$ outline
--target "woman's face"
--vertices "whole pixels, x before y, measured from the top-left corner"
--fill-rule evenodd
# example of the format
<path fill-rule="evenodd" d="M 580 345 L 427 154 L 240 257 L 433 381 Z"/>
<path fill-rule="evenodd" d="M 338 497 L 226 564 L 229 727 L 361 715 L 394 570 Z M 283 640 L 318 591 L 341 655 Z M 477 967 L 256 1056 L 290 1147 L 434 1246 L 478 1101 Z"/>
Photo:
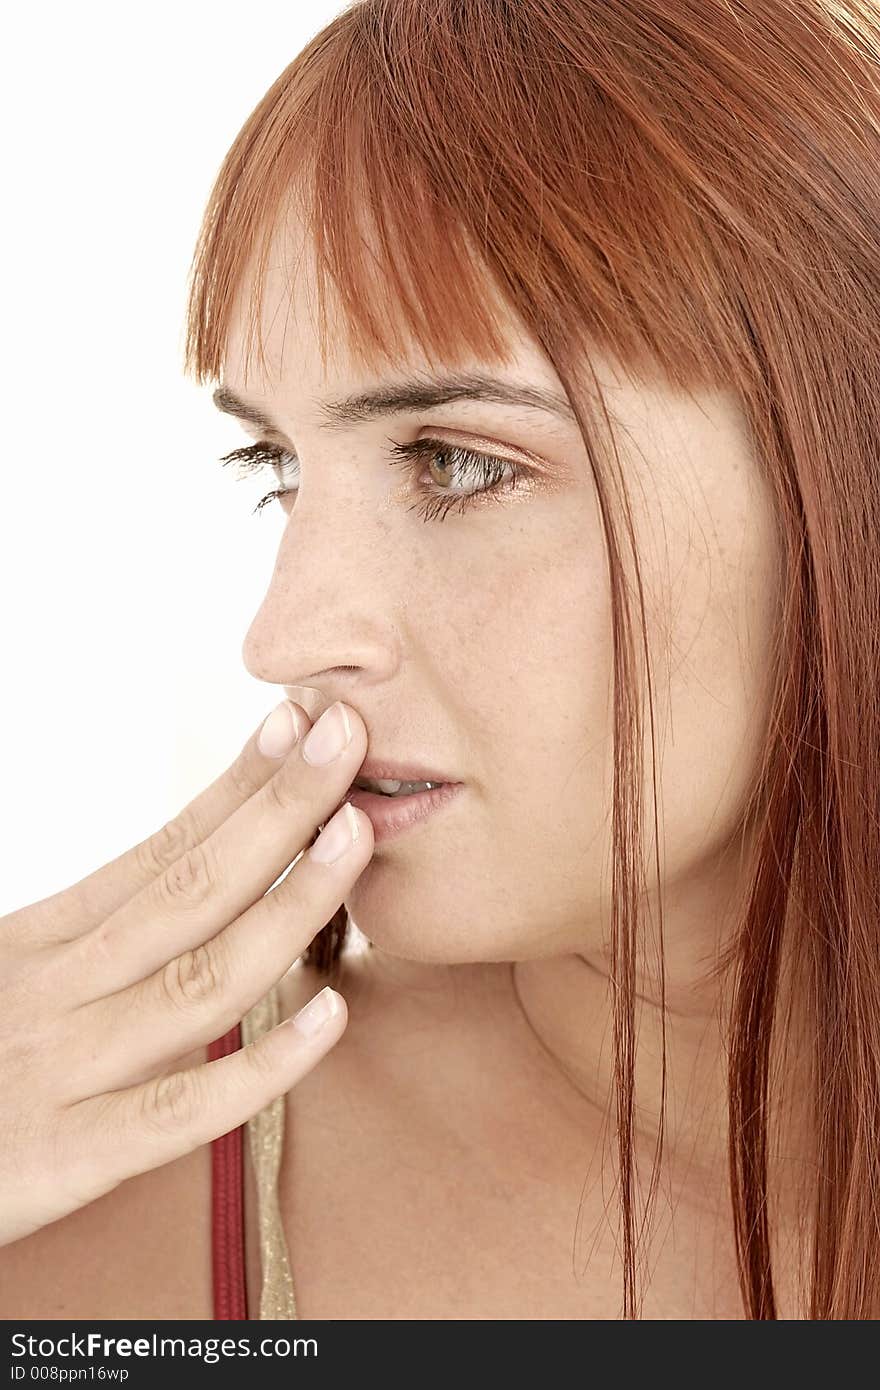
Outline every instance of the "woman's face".
<path fill-rule="evenodd" d="M 587 455 L 574 420 L 544 409 L 470 400 L 322 427 L 323 404 L 434 371 L 418 354 L 381 378 L 364 376 L 339 347 L 324 373 L 319 352 L 312 264 L 302 257 L 292 286 L 273 269 L 262 305 L 268 376 L 244 378 L 240 319 L 229 338 L 222 384 L 273 419 L 277 432 L 244 426 L 253 439 L 268 439 L 294 453 L 298 465 L 266 486 L 298 485 L 297 497 L 269 504 L 286 513 L 271 583 L 243 641 L 244 664 L 254 677 L 284 687 L 314 718 L 338 698 L 358 709 L 369 734 L 369 758 L 432 766 L 465 787 L 441 813 L 379 845 L 346 903 L 359 929 L 391 955 L 427 962 L 498 961 L 570 953 L 601 954 L 610 922 L 612 740 L 610 592 L 602 527 Z M 755 769 L 776 598 L 772 514 L 735 401 L 722 394 L 689 399 L 625 380 L 599 359 L 596 369 L 619 435 L 642 567 L 654 683 L 662 879 L 671 894 L 666 919 L 668 948 L 698 956 L 736 873 L 725 853 Z M 523 470 L 515 490 L 427 520 L 416 510 L 420 484 L 441 494 L 473 492 L 481 483 L 469 470 L 390 466 L 390 445 L 428 435 L 502 460 Z M 447 373 L 481 372 L 565 397 L 544 353 L 510 320 L 511 362 L 457 361 Z M 649 865 L 654 854 L 650 732 L 645 730 L 644 820 Z"/>

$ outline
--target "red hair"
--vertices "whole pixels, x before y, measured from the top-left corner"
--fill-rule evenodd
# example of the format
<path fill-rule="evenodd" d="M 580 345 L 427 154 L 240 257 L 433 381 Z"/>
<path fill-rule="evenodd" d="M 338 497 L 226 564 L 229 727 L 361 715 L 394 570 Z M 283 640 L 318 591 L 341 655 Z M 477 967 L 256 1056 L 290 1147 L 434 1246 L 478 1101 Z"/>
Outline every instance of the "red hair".
<path fill-rule="evenodd" d="M 251 330 L 258 322 L 267 252 L 286 208 L 297 199 L 318 256 L 321 315 L 328 273 L 342 304 L 349 351 L 372 371 L 405 355 L 408 339 L 449 363 L 461 352 L 507 361 L 491 302 L 497 294 L 547 353 L 575 410 L 593 471 L 607 548 L 613 632 L 614 744 L 612 983 L 625 1317 L 638 1315 L 637 1262 L 656 1182 L 639 1219 L 633 1153 L 636 947 L 645 932 L 641 789 L 643 672 L 654 740 L 652 686 L 640 573 L 623 472 L 600 391 L 586 390 L 592 347 L 680 392 L 723 387 L 738 392 L 776 508 L 784 570 L 760 770 L 741 821 L 755 836 L 744 866 L 745 908 L 718 975 L 729 989 L 729 1143 L 732 1214 L 746 1317 L 776 1317 L 768 1175 L 787 1055 L 796 1047 L 809 1075 L 810 1141 L 803 1209 L 809 1225 L 803 1317 L 860 1319 L 880 1317 L 880 270 L 880 20 L 871 0 L 358 0 L 318 33 L 270 87 L 233 141 L 210 196 L 194 257 L 187 319 L 186 372 L 218 381 L 236 296 L 250 283 Z M 332 974 L 348 925 L 344 907 L 313 943 L 308 957 Z M 783 1000 L 796 996 L 805 1032 L 796 1039 Z"/>

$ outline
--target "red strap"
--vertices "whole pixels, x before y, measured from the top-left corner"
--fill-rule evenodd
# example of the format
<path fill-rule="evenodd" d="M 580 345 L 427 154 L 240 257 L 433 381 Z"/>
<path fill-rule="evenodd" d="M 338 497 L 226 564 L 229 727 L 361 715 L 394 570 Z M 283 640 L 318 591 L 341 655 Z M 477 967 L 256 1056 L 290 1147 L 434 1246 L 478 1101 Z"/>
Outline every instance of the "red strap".
<path fill-rule="evenodd" d="M 212 1264 L 214 1320 L 248 1320 L 244 1252 L 243 1155 L 244 1125 L 212 1140 Z M 225 1035 L 208 1045 L 207 1060 L 212 1062 L 241 1048 L 241 1030 L 238 1024 Z"/>

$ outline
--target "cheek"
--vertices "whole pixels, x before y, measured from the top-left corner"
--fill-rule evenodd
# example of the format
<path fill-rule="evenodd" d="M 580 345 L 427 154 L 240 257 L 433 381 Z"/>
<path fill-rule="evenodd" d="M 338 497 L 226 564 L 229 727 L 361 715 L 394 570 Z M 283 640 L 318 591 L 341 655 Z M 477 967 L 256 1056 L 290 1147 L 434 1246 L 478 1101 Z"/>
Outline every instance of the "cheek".
<path fill-rule="evenodd" d="M 587 901 L 597 906 L 609 883 L 613 778 L 612 640 L 605 547 L 580 517 L 556 525 L 553 536 L 490 565 L 483 582 L 474 586 L 468 622 L 457 627 L 468 648 L 459 648 L 461 690 L 468 692 L 467 720 L 481 749 L 492 840 L 484 848 L 495 867 L 494 882 L 506 882 L 511 912 L 550 910 L 559 922 L 576 917 Z M 778 599 L 775 539 L 770 508 L 744 504 L 725 546 L 724 531 L 712 552 L 694 543 L 694 529 L 681 528 L 679 542 L 660 564 L 649 544 L 641 549 L 656 739 L 653 755 L 646 690 L 641 691 L 644 725 L 643 836 L 649 875 L 654 854 L 652 757 L 656 759 L 661 861 L 669 878 L 727 844 L 754 778 L 769 695 L 770 659 Z M 631 579 L 637 667 L 641 656 L 637 589 Z"/>
<path fill-rule="evenodd" d="M 670 875 L 691 860 L 717 852 L 729 842 L 756 777 L 769 703 L 772 652 L 779 597 L 775 544 L 769 512 L 756 509 L 743 516 L 736 547 L 721 543 L 708 557 L 704 548 L 681 561 L 681 602 L 670 610 L 673 619 L 657 625 L 651 647 L 655 673 L 655 703 L 658 734 L 658 800 Z M 653 803 L 646 801 L 645 824 L 646 841 L 653 850 Z M 645 783 L 646 798 L 652 794 L 649 763 Z M 650 759 L 649 735 L 646 729 L 645 756 Z"/>
<path fill-rule="evenodd" d="M 585 898 L 600 876 L 606 836 L 604 830 L 611 783 L 611 650 L 607 571 L 604 548 L 569 505 L 567 516 L 557 516 L 540 545 L 516 546 L 503 565 L 494 564 L 492 582 L 475 586 L 467 623 L 460 624 L 455 637 L 468 633 L 468 650 L 458 649 L 460 687 L 468 704 L 462 716 L 482 760 L 484 834 L 479 835 L 479 856 L 496 896 L 504 899 L 503 919 L 513 931 L 515 922 L 533 923 L 546 914 L 558 923 L 582 919 Z"/>
<path fill-rule="evenodd" d="M 484 553 L 469 577 L 466 618 L 453 624 L 459 685 L 467 700 L 466 722 L 486 760 L 486 772 L 495 786 L 523 788 L 538 779 L 551 799 L 559 796 L 585 746 L 604 737 L 610 666 L 606 569 L 603 548 L 590 539 L 591 531 L 567 506 L 568 516 L 558 509 L 539 526 L 516 525 L 492 555 Z"/>

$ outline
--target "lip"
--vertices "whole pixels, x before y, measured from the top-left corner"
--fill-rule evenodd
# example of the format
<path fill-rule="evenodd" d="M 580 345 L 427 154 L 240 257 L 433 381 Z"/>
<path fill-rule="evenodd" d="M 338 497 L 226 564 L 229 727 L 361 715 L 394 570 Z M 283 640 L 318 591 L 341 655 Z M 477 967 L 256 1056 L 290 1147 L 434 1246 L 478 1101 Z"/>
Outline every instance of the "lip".
<path fill-rule="evenodd" d="M 403 782 L 416 782 L 427 781 L 452 785 L 461 785 L 453 779 L 439 772 L 413 764 L 398 764 L 377 759 L 366 759 L 358 770 L 357 776 L 377 780 L 395 780 Z"/>
<path fill-rule="evenodd" d="M 352 787 L 343 799 L 367 814 L 373 826 L 375 845 L 386 840 L 410 827 L 421 823 L 447 806 L 463 789 L 465 784 L 461 782 L 453 782 L 428 790 L 394 798 Z M 399 780 L 434 780 L 430 778 L 400 778 Z"/>

